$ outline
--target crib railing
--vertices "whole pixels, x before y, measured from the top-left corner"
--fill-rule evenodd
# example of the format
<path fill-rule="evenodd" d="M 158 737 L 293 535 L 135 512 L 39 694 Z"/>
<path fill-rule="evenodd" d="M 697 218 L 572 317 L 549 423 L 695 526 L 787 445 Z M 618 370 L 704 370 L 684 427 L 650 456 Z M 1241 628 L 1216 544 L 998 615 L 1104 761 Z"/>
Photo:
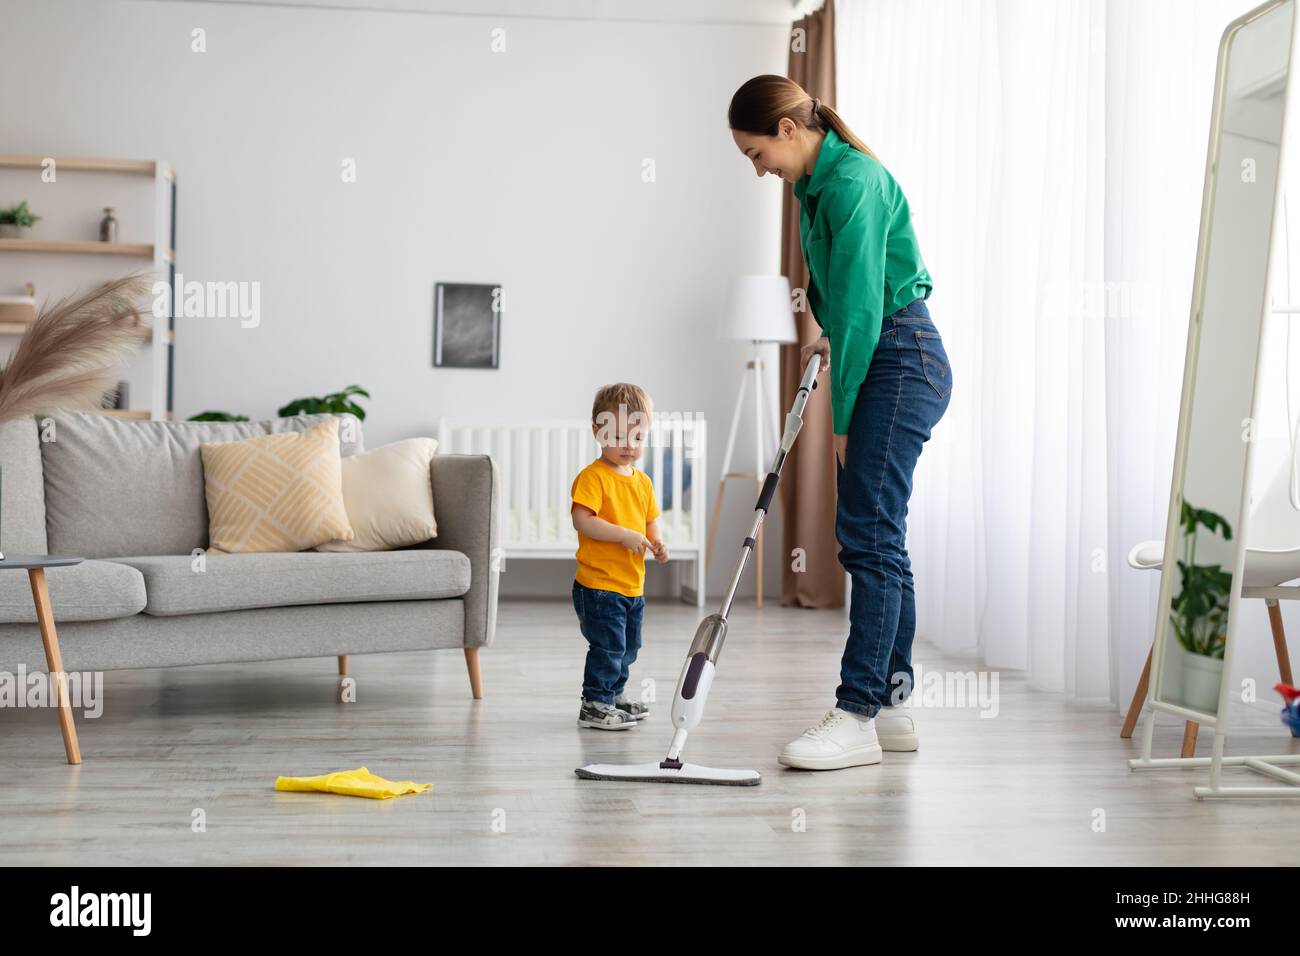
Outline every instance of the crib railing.
<path fill-rule="evenodd" d="M 439 454 L 487 454 L 495 460 L 501 481 L 500 508 L 503 553 L 506 558 L 573 558 L 578 539 L 570 521 L 570 485 L 580 470 L 601 454 L 589 421 L 581 419 L 517 421 L 486 423 L 454 423 L 440 418 L 437 431 Z M 687 587 L 692 603 L 703 604 L 708 430 L 703 418 L 663 414 L 654 417 L 640 466 L 652 477 L 656 499 L 661 510 L 660 526 L 672 561 L 694 561 L 694 587 Z"/>

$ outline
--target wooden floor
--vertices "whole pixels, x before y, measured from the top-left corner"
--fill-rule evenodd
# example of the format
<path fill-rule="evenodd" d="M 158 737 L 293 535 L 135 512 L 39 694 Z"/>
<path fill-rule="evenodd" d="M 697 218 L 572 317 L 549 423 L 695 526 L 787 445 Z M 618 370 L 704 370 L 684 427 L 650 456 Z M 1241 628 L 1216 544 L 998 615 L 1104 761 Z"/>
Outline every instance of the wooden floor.
<path fill-rule="evenodd" d="M 584 648 L 568 602 L 504 602 L 495 645 L 483 653 L 486 700 L 471 700 L 462 655 L 449 652 L 353 657 L 358 701 L 337 703 L 334 660 L 109 673 L 101 719 L 77 719 L 85 764 L 67 767 L 53 711 L 0 709 L 0 816 L 7 864 L 1084 864 L 1251 864 L 1276 861 L 1277 848 L 1300 843 L 1300 803 L 1195 801 L 1190 790 L 1204 771 L 1131 772 L 1125 763 L 1139 743 L 1119 740 L 1120 713 L 1029 690 L 1019 674 L 1001 673 L 998 717 L 981 719 L 976 708 L 918 709 L 921 750 L 887 756 L 883 765 L 829 773 L 785 771 L 774 760 L 779 748 L 832 705 L 844 630 L 841 612 L 736 607 L 705 724 L 689 741 L 687 759 L 702 764 L 756 767 L 764 782 L 751 789 L 578 781 L 572 769 L 587 762 L 643 762 L 661 759 L 671 735 L 667 710 L 699 611 L 661 602 L 647 607 L 644 648 L 632 680 L 655 679 L 659 702 L 641 727 L 617 734 L 575 728 Z M 387 777 L 435 783 L 431 793 L 385 801 L 273 791 L 276 774 L 308 775 L 362 766 Z M 1229 741 L 1229 752 L 1300 752 L 1281 726 L 1257 718 L 1251 732 Z M 971 661 L 943 658 L 920 644 L 915 656 L 925 670 L 972 670 Z M 1162 755 L 1176 755 L 1182 728 L 1163 717 L 1155 740 Z M 196 810 L 203 810 L 206 832 L 192 830 Z M 1264 778 L 1228 770 L 1253 784 Z"/>

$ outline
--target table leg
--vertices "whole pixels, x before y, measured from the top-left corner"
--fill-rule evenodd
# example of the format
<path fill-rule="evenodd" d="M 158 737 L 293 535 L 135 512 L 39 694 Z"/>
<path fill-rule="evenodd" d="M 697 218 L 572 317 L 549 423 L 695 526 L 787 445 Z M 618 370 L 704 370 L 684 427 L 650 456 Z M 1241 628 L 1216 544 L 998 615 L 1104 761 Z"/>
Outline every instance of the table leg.
<path fill-rule="evenodd" d="M 31 568 L 28 573 L 49 672 L 54 683 L 60 724 L 68 763 L 76 765 L 81 763 L 80 750 L 67 691 L 66 682 L 44 568 Z"/>

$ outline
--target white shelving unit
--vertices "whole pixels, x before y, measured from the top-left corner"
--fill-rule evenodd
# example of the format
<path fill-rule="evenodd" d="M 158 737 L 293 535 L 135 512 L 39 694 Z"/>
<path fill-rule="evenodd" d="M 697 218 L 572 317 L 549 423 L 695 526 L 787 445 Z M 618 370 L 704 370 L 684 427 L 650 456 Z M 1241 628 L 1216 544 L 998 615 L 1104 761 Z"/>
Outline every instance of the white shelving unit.
<path fill-rule="evenodd" d="M 42 220 L 24 238 L 0 238 L 0 294 L 19 293 L 31 282 L 39 305 L 137 269 L 150 271 L 156 281 L 166 281 L 175 290 L 177 173 L 166 161 L 21 155 L 0 155 L 0 206 L 24 200 Z M 132 409 L 106 411 L 113 416 L 140 419 L 169 419 L 173 405 L 175 325 L 174 314 L 152 323 L 145 348 L 124 367 L 121 378 L 129 383 Z M 104 243 L 95 239 L 103 207 L 112 205 L 118 211 L 120 242 Z M 21 322 L 0 323 L 0 355 L 11 352 L 26 328 Z M 53 160 L 54 181 L 46 181 Z"/>

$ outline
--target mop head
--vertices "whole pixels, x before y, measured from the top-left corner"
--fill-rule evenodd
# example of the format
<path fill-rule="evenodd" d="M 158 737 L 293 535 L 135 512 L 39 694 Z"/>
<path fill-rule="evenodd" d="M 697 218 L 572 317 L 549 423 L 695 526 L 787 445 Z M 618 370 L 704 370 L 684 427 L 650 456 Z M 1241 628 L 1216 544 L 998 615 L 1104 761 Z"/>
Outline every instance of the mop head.
<path fill-rule="evenodd" d="M 639 782 L 661 782 L 731 786 L 754 786 L 760 783 L 761 778 L 757 771 L 748 769 L 740 770 L 711 768 L 683 762 L 679 769 L 665 768 L 658 762 L 635 765 L 592 764 L 575 770 L 575 774 L 582 779 Z"/>

